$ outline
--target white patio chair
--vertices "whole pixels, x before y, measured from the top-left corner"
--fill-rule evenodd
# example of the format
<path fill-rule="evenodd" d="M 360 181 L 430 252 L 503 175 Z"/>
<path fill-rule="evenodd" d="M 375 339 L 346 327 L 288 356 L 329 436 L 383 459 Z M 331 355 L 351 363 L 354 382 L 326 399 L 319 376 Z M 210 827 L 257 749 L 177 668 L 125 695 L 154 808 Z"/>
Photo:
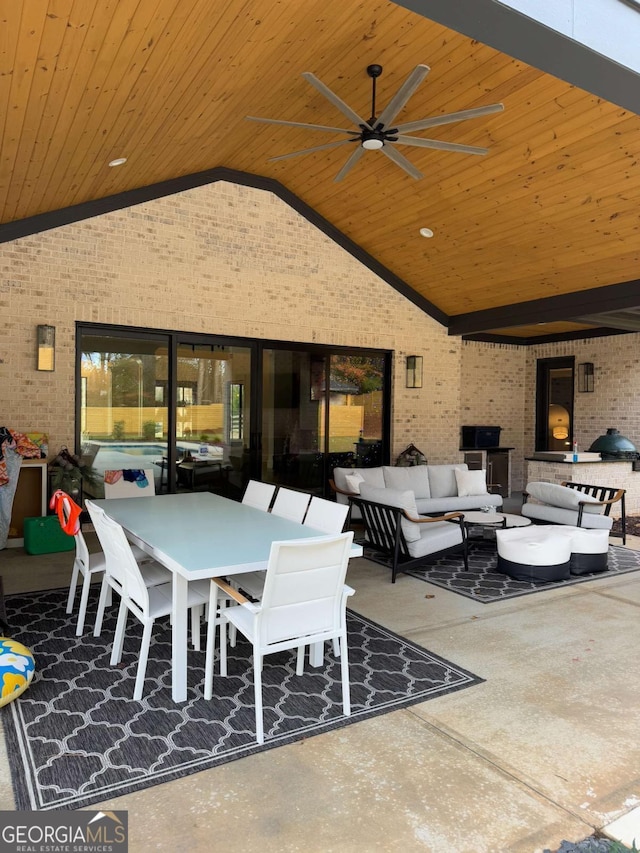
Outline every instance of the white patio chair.
<path fill-rule="evenodd" d="M 120 470 L 104 470 L 104 490 L 105 498 L 144 497 L 155 495 L 154 469 L 122 469 Z M 135 479 L 125 479 L 125 471 L 127 471 L 127 477 L 135 477 Z"/>
<path fill-rule="evenodd" d="M 220 674 L 226 676 L 226 624 L 234 625 L 252 643 L 253 649 L 256 737 L 258 743 L 264 743 L 262 699 L 262 668 L 264 655 L 287 649 L 298 648 L 296 674 L 301 676 L 304 665 L 304 649 L 306 645 L 337 639 L 340 647 L 341 674 L 344 715 L 351 715 L 346 624 L 346 599 L 356 591 L 344 583 L 354 533 L 350 531 L 340 535 L 272 543 L 261 603 L 252 603 L 220 578 L 211 581 L 210 610 L 217 612 L 219 593 L 232 597 L 240 606 L 222 609 L 220 623 Z M 204 694 L 206 699 L 212 699 L 215 623 L 210 621 L 208 626 Z"/>
<path fill-rule="evenodd" d="M 330 501 L 314 496 L 311 500 L 303 525 L 307 526 L 327 534 L 337 534 L 342 532 L 349 510 L 349 506 Z M 234 580 L 234 584 L 253 598 L 257 599 L 261 598 L 264 585 L 265 571 L 258 571 L 238 575 Z"/>
<path fill-rule="evenodd" d="M 272 514 L 297 522 L 301 524 L 305 516 L 311 496 L 308 494 L 281 487 L 278 490 L 275 500 L 271 509 Z"/>
<path fill-rule="evenodd" d="M 308 510 L 303 523 L 304 525 L 328 534 L 336 534 L 342 532 L 349 512 L 349 505 L 342 504 L 315 496 L 311 498 Z"/>
<path fill-rule="evenodd" d="M 104 573 L 105 567 L 105 558 L 102 552 L 89 553 L 87 544 L 81 529 L 79 518 L 81 509 L 69 495 L 59 489 L 52 498 L 51 507 L 55 509 L 61 517 L 61 522 L 69 523 L 74 509 L 77 522 L 76 532 L 68 534 L 74 536 L 75 544 L 75 555 L 67 600 L 66 613 L 71 614 L 74 608 L 75 598 L 79 577 L 82 573 L 83 579 L 78 616 L 76 627 L 76 636 L 81 636 L 83 632 L 92 577 Z M 131 546 L 136 562 L 153 562 L 149 555 L 136 546 Z M 166 581 L 171 577 L 167 569 L 166 574 L 162 580 Z"/>
<path fill-rule="evenodd" d="M 90 501 L 85 502 L 105 554 L 105 573 L 103 583 L 103 591 L 108 585 L 120 595 L 120 605 L 110 662 L 112 666 L 121 662 L 128 610 L 143 624 L 143 632 L 133 698 L 138 701 L 142 696 L 152 630 L 156 618 L 170 614 L 172 609 L 172 584 L 168 583 L 147 587 L 123 529 L 118 523 L 108 517 L 103 510 Z M 207 603 L 206 584 L 196 582 L 188 586 L 187 606 L 191 609 L 192 631 L 199 633 L 199 617 L 202 607 Z"/>
<path fill-rule="evenodd" d="M 276 489 L 275 485 L 260 482 L 251 479 L 248 483 L 242 499 L 242 503 L 264 511 L 268 511 Z"/>

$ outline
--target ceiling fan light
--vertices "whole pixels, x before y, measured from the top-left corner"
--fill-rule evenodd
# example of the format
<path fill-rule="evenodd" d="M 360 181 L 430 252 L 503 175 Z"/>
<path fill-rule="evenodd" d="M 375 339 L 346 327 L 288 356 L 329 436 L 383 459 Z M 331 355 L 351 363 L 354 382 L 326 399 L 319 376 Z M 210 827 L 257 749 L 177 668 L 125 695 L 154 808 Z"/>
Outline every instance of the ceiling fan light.
<path fill-rule="evenodd" d="M 367 150 L 380 150 L 384 144 L 383 140 L 375 138 L 370 138 L 362 141 L 362 147 Z"/>

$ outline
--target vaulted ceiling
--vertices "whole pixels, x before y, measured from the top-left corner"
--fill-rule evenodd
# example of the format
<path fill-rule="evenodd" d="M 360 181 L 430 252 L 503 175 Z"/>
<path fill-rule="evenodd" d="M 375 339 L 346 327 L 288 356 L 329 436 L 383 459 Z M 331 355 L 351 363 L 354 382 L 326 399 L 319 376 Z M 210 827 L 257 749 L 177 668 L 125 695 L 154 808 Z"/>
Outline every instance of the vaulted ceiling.
<path fill-rule="evenodd" d="M 118 204 L 132 203 L 142 187 L 149 197 L 195 175 L 242 173 L 244 180 L 284 189 L 338 231 L 395 284 L 454 333 L 523 341 L 640 328 L 638 283 L 640 175 L 640 116 L 393 3 L 374 0 L 228 0 L 222 4 L 204 0 L 16 0 L 0 10 L 0 241 L 27 234 L 66 220 L 90 215 L 115 197 Z M 244 119 L 249 115 L 353 129 L 346 117 L 301 75 L 310 71 L 354 110 L 368 120 L 372 87 L 365 68 L 374 62 L 384 67 L 377 84 L 377 103 L 382 109 L 418 63 L 431 68 L 396 120 L 403 123 L 501 102 L 505 111 L 415 132 L 411 135 L 488 148 L 486 156 L 414 147 L 396 147 L 425 176 L 417 181 L 379 151 L 367 151 L 341 182 L 333 181 L 352 151 L 342 145 L 275 162 L 271 158 L 345 138 L 294 126 L 258 124 Z M 110 169 L 108 162 L 126 156 L 126 165 Z M 435 232 L 430 240 L 419 235 L 423 226 Z"/>

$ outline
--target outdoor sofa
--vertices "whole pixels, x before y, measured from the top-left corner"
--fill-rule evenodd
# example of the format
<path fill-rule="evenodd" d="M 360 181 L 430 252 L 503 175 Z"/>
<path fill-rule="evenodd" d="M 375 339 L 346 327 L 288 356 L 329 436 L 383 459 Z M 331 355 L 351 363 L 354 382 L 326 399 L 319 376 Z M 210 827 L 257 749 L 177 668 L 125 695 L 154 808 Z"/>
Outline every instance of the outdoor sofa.
<path fill-rule="evenodd" d="M 330 483 L 338 502 L 348 503 L 350 497 L 360 495 L 362 484 L 380 489 L 389 489 L 389 498 L 393 493 L 411 491 L 415 498 L 415 503 L 418 515 L 441 515 L 445 513 L 480 509 L 486 505 L 496 510 L 502 507 L 503 496 L 487 493 L 485 470 L 469 471 L 466 463 L 421 465 L 405 467 L 395 466 L 384 466 L 372 468 L 333 468 L 334 476 Z M 361 515 L 357 503 L 353 505 L 352 518 L 360 519 Z M 393 500 L 381 501 L 392 505 Z"/>

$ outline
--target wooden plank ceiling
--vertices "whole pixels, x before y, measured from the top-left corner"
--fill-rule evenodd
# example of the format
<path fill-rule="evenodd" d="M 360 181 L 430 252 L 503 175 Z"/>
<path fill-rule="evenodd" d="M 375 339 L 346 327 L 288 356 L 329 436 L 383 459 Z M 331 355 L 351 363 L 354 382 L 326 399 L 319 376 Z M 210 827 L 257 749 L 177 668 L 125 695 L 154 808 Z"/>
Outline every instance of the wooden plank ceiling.
<path fill-rule="evenodd" d="M 228 0 L 223 4 L 206 0 L 16 0 L 0 10 L 0 239 L 2 225 L 221 166 L 277 180 L 452 320 L 464 317 L 463 330 L 532 339 L 557 332 L 589 330 L 589 314 L 606 312 L 617 285 L 638 278 L 638 214 L 640 195 L 640 117 L 391 3 L 374 0 Z M 369 118 L 371 90 L 365 67 L 379 62 L 385 70 L 378 82 L 378 105 L 383 107 L 418 63 L 432 69 L 396 120 L 400 123 L 500 102 L 505 111 L 412 134 L 490 149 L 485 156 L 397 146 L 425 177 L 417 182 L 378 151 L 368 151 L 341 183 L 333 180 L 352 150 L 338 147 L 278 162 L 268 158 L 344 138 L 312 130 L 246 122 L 245 115 L 253 115 L 350 128 L 348 120 L 300 75 L 310 70 L 363 117 Z M 558 296 L 568 296 L 546 324 L 540 325 L 539 308 Z M 590 289 L 611 287 L 587 312 L 583 298 Z M 507 309 L 507 316 L 496 326 L 493 309 Z M 108 168 L 109 160 L 127 156 L 124 167 Z M 418 236 L 425 225 L 435 232 L 432 240 Z M 635 287 L 622 288 L 623 302 Z"/>

